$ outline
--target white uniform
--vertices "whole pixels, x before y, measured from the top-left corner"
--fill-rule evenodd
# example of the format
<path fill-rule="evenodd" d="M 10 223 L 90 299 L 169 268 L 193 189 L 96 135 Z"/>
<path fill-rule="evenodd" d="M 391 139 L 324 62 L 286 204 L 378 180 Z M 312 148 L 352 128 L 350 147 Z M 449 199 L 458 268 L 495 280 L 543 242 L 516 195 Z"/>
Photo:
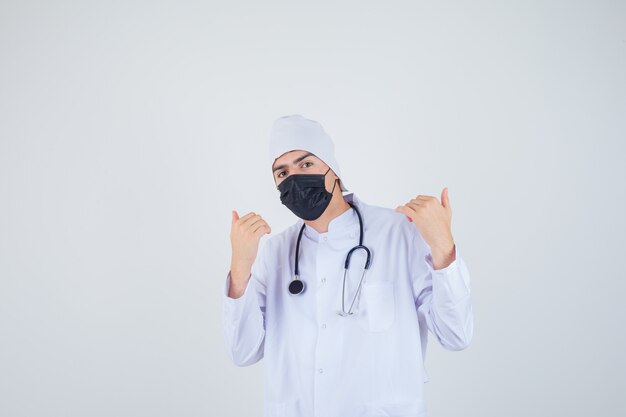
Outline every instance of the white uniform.
<path fill-rule="evenodd" d="M 473 316 L 470 293 L 470 274 L 456 247 L 456 259 L 448 266 L 439 270 L 433 270 L 430 248 L 414 225 L 404 215 L 392 209 L 366 204 L 351 193 L 343 198 L 355 204 L 363 219 L 363 244 L 371 250 L 371 264 L 363 283 L 357 313 L 347 317 L 340 316 L 344 265 L 347 252 L 359 242 L 359 224 L 356 212 L 351 208 L 330 221 L 327 232 L 320 233 L 307 226 L 300 242 L 299 263 L 300 278 L 307 284 L 305 292 L 298 295 L 289 294 L 288 287 L 294 276 L 295 247 L 302 219 L 280 233 L 269 237 L 257 255 L 245 293 L 238 299 L 229 298 L 230 271 L 227 276 L 224 288 L 223 320 L 225 340 L 233 362 L 240 367 L 250 365 L 265 357 L 265 417 L 351 417 L 382 416 L 423 417 L 427 414 L 423 396 L 423 384 L 428 378 L 423 364 L 429 329 L 443 346 L 452 351 L 468 347 L 473 333 Z M 346 286 L 346 311 L 351 303 L 365 263 L 365 251 L 357 250 L 352 254 Z"/>

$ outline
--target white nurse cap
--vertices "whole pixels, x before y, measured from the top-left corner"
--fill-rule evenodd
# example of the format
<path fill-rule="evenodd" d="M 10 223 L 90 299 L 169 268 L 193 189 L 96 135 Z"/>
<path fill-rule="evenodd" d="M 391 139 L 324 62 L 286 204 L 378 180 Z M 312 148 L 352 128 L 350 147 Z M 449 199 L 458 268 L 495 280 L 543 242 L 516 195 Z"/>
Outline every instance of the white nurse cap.
<path fill-rule="evenodd" d="M 349 191 L 344 185 L 339 166 L 334 155 L 334 145 L 331 138 L 324 130 L 319 122 L 306 118 L 299 114 L 293 114 L 280 117 L 274 121 L 270 134 L 269 154 L 270 166 L 271 168 L 276 160 L 285 153 L 294 150 L 301 150 L 310 152 L 327 164 L 340 179 L 340 190 L 345 192 Z"/>

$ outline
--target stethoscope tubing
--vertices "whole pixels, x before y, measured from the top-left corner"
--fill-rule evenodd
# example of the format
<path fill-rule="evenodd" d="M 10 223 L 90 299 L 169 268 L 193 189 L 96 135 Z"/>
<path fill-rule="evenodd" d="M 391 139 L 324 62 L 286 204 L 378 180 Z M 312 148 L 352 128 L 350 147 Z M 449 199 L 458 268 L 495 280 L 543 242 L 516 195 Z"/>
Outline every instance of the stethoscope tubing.
<path fill-rule="evenodd" d="M 354 314 L 355 311 L 352 311 L 354 304 L 360 292 L 365 275 L 371 264 L 371 252 L 363 243 L 363 223 L 361 215 L 358 209 L 351 202 L 347 202 L 355 211 L 358 217 L 360 230 L 359 237 L 359 244 L 350 249 L 346 257 L 344 265 L 344 271 L 342 295 L 342 311 L 338 313 L 343 316 Z M 345 285 L 351 257 L 354 252 L 360 249 L 365 250 L 367 254 L 366 261 L 357 290 L 348 311 L 345 310 Z M 295 257 L 294 280 L 291 281 L 288 288 L 291 295 L 298 295 L 303 293 L 305 289 L 305 283 L 300 279 L 299 268 L 299 250 L 301 238 L 306 225 L 307 224 L 303 224 L 299 232 L 296 247 Z"/>

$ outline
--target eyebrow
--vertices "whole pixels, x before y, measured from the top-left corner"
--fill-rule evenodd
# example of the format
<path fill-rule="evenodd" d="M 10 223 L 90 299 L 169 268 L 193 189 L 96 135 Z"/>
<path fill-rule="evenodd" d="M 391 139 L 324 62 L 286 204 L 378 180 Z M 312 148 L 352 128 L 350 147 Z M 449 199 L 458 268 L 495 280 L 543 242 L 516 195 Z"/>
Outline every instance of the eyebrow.
<path fill-rule="evenodd" d="M 296 164 L 304 159 L 309 156 L 315 156 L 313 153 L 309 152 L 307 152 L 307 153 L 299 157 L 293 161 L 293 164 Z M 274 168 L 273 171 L 274 172 L 281 169 L 289 167 L 287 165 L 283 164 Z"/>

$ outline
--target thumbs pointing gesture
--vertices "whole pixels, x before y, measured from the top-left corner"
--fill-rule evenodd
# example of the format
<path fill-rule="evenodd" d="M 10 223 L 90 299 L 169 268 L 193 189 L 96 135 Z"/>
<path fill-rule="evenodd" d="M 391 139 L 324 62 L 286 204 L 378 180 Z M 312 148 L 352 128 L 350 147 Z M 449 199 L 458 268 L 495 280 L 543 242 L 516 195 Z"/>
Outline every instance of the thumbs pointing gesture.
<path fill-rule="evenodd" d="M 435 196 L 420 195 L 403 205 L 398 206 L 395 210 L 406 215 L 408 219 L 417 227 L 420 233 L 431 248 L 433 263 L 436 269 L 441 269 L 449 265 L 456 257 L 455 245 L 451 230 L 451 217 L 452 213 L 447 186 L 442 190 L 441 197 L 441 204 Z"/>

